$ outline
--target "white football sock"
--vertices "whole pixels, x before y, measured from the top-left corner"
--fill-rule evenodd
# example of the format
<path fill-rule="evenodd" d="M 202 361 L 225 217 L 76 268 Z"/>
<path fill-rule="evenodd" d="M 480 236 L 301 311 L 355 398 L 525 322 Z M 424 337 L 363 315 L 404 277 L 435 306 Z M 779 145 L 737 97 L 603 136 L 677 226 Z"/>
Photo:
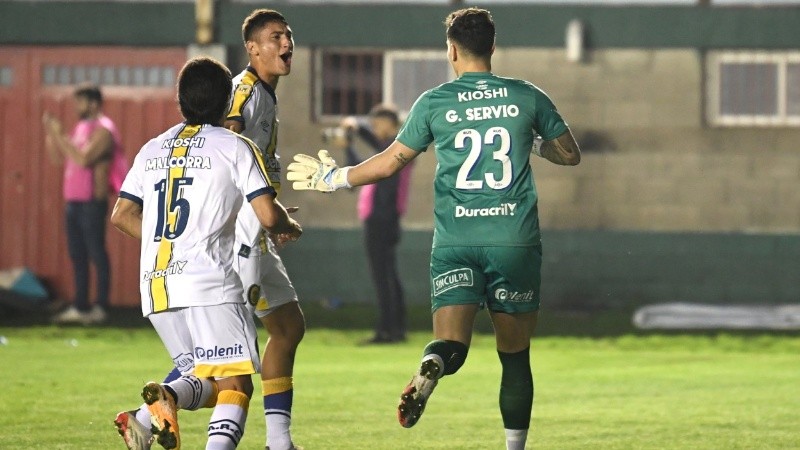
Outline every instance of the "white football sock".
<path fill-rule="evenodd" d="M 527 438 L 528 430 L 517 430 L 505 429 L 506 441 L 506 446 L 507 450 L 524 450 Z"/>
<path fill-rule="evenodd" d="M 208 428 L 208 438 L 206 450 L 232 450 L 236 448 L 244 433 L 244 431 L 249 403 L 249 397 L 243 393 L 230 390 L 225 390 L 220 392 L 217 398 L 217 403 L 212 413 Z"/>
<path fill-rule="evenodd" d="M 183 376 L 167 384 L 173 390 L 177 397 L 175 402 L 180 409 L 192 410 L 196 410 L 203 407 L 216 392 L 216 383 L 212 380 L 205 378 L 201 379 L 189 374 L 188 376 Z"/>
<path fill-rule="evenodd" d="M 151 415 L 147 406 L 144 402 L 135 412 L 135 417 L 137 421 L 144 426 L 148 431 L 151 427 Z"/>

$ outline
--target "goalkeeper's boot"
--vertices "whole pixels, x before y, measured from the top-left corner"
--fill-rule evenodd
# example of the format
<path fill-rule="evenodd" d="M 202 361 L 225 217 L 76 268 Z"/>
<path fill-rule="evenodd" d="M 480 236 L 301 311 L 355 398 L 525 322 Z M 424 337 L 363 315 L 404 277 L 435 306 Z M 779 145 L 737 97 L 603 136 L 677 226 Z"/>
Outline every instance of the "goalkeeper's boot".
<path fill-rule="evenodd" d="M 304 448 L 296 445 L 292 444 L 292 446 L 290 450 L 304 450 Z M 270 447 L 266 445 L 265 450 L 270 450 Z"/>
<path fill-rule="evenodd" d="M 144 387 L 142 391 L 142 396 L 151 414 L 152 430 L 157 442 L 165 449 L 180 449 L 180 437 L 177 416 L 177 406 L 174 398 L 161 384 L 154 382 L 149 382 Z"/>
<path fill-rule="evenodd" d="M 400 424 L 405 428 L 409 428 L 415 425 L 421 416 L 425 408 L 428 399 L 432 393 L 438 382 L 438 378 L 442 370 L 438 361 L 434 359 L 427 359 L 421 363 L 419 370 L 413 377 L 402 393 L 400 399 L 397 412 Z"/>
<path fill-rule="evenodd" d="M 114 423 L 118 432 L 123 439 L 126 445 L 129 450 L 150 450 L 154 437 L 153 433 L 146 427 L 137 421 L 135 415 L 135 411 L 122 411 L 115 417 Z"/>

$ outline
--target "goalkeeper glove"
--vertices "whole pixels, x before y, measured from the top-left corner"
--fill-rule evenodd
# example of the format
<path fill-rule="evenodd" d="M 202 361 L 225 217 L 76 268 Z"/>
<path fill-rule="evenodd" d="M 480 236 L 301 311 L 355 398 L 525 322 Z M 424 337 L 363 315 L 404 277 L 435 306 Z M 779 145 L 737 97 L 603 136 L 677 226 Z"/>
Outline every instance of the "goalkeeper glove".
<path fill-rule="evenodd" d="M 298 190 L 316 190 L 322 192 L 332 192 L 338 189 L 351 187 L 347 180 L 347 174 L 350 167 L 339 168 L 334 160 L 330 156 L 327 150 L 320 150 L 318 153 L 319 159 L 303 154 L 298 154 L 294 156 L 294 162 L 290 164 L 287 169 L 287 179 L 293 182 L 293 189 Z"/>

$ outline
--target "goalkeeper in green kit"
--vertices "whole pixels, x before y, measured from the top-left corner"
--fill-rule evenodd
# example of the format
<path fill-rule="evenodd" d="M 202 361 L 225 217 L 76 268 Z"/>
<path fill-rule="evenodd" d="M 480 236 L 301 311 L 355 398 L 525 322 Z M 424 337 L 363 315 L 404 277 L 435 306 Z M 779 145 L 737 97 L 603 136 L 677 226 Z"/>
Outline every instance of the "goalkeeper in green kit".
<path fill-rule="evenodd" d="M 385 150 L 357 166 L 339 168 L 325 150 L 319 151 L 319 159 L 299 154 L 287 170 L 294 189 L 327 192 L 376 182 L 391 177 L 434 142 L 438 165 L 434 179 L 435 225 L 430 267 L 434 340 L 427 345 L 419 368 L 402 394 L 397 415 L 402 426 L 411 427 L 418 421 L 440 377 L 456 373 L 467 357 L 475 316 L 480 309 L 488 308 L 493 323 L 502 373 L 499 403 L 509 450 L 524 449 L 532 411 L 533 383 L 529 355 L 531 338 L 536 325 L 540 300 L 541 247 L 536 192 L 529 160 L 531 153 L 561 165 L 577 165 L 581 154 L 571 132 L 548 97 L 530 82 L 497 76 L 491 73 L 491 57 L 494 51 L 495 27 L 489 11 L 471 8 L 454 11 L 445 20 L 448 58 L 458 78 L 421 94 L 394 142 Z"/>

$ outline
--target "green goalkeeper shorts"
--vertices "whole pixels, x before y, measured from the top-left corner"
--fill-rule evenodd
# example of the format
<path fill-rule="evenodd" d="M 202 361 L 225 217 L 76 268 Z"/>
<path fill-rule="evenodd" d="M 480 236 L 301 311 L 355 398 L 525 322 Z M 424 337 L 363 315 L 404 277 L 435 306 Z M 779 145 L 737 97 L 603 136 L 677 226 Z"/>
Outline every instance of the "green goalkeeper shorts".
<path fill-rule="evenodd" d="M 540 295 L 542 251 L 539 245 L 524 247 L 438 247 L 432 249 L 430 266 L 432 311 L 451 305 L 477 304 L 482 308 L 488 307 L 491 311 L 515 314 L 539 310 Z"/>

